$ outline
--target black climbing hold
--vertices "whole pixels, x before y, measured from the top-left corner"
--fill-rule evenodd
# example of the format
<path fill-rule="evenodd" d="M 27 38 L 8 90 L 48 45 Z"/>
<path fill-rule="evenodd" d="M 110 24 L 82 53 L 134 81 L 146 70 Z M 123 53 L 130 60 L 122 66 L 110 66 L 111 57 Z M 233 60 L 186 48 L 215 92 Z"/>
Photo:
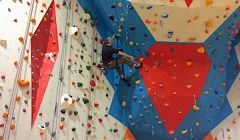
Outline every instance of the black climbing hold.
<path fill-rule="evenodd" d="M 72 115 L 72 113 L 74 112 L 70 111 L 69 110 L 68 115 Z"/>
<path fill-rule="evenodd" d="M 83 71 L 82 70 L 78 70 L 79 73 L 81 74 Z"/>
<path fill-rule="evenodd" d="M 91 120 L 92 118 L 92 116 L 90 115 L 88 115 L 88 120 Z"/>
<path fill-rule="evenodd" d="M 114 4 L 110 7 L 112 8 L 116 8 L 116 5 Z"/>
<path fill-rule="evenodd" d="M 84 19 L 84 23 L 87 23 L 88 20 L 86 19 Z"/>
<path fill-rule="evenodd" d="M 108 117 L 108 114 L 103 115 L 106 117 Z"/>
<path fill-rule="evenodd" d="M 74 111 L 74 114 L 75 116 L 78 115 L 78 111 Z"/>
<path fill-rule="evenodd" d="M 6 109 L 8 109 L 8 105 L 6 103 L 5 108 Z"/>
<path fill-rule="evenodd" d="M 109 96 L 106 92 L 106 97 L 110 97 Z"/>
<path fill-rule="evenodd" d="M 94 52 L 97 52 L 97 49 L 94 49 Z"/>
<path fill-rule="evenodd" d="M 109 15 L 108 18 L 113 21 L 114 21 L 114 16 L 113 15 Z"/>
<path fill-rule="evenodd" d="M 62 5 L 65 6 L 66 5 L 66 1 L 64 0 L 63 1 Z"/>
<path fill-rule="evenodd" d="M 83 31 L 83 33 L 85 36 L 87 32 L 85 31 Z"/>
<path fill-rule="evenodd" d="M 94 91 L 94 88 L 91 88 L 91 91 Z"/>
<path fill-rule="evenodd" d="M 68 96 L 71 98 L 74 96 L 70 95 Z"/>
<path fill-rule="evenodd" d="M 87 133 L 89 136 L 91 134 L 91 130 L 88 130 Z"/>
<path fill-rule="evenodd" d="M 63 117 L 61 117 L 61 122 L 65 121 L 65 118 Z"/>
<path fill-rule="evenodd" d="M 82 54 L 80 57 L 82 60 L 84 58 Z"/>
<path fill-rule="evenodd" d="M 93 66 L 97 65 L 96 64 L 96 62 L 93 62 Z"/>
<path fill-rule="evenodd" d="M 76 102 L 79 102 L 80 101 L 80 97 L 77 97 L 76 100 Z"/>
<path fill-rule="evenodd" d="M 129 29 L 133 31 L 137 28 L 133 25 L 129 25 Z"/>
<path fill-rule="evenodd" d="M 76 130 L 75 126 L 74 128 L 73 126 L 72 131 L 75 132 Z"/>
<path fill-rule="evenodd" d="M 94 77 L 96 76 L 92 75 L 92 79 L 94 79 Z"/>
<path fill-rule="evenodd" d="M 83 19 L 84 18 L 80 17 L 79 20 L 82 21 Z"/>
<path fill-rule="evenodd" d="M 69 69 L 71 69 L 71 65 L 69 63 L 68 68 Z"/>
<path fill-rule="evenodd" d="M 66 111 L 63 109 L 60 111 L 62 114 L 65 114 Z"/>
<path fill-rule="evenodd" d="M 114 129 L 113 131 L 114 133 L 118 132 L 118 129 Z"/>
<path fill-rule="evenodd" d="M 89 100 L 87 98 L 83 97 L 83 99 L 82 99 L 84 103 L 85 104 L 89 103 Z"/>
<path fill-rule="evenodd" d="M 95 41 L 98 41 L 98 39 L 99 38 L 95 37 Z"/>
<path fill-rule="evenodd" d="M 81 46 L 84 47 L 85 47 L 85 43 L 83 42 L 81 42 Z"/>

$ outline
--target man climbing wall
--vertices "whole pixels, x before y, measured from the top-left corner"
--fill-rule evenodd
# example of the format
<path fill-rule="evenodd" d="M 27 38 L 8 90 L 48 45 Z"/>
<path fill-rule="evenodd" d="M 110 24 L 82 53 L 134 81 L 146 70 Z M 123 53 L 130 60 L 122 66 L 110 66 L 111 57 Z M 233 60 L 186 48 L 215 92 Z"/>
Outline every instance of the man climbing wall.
<path fill-rule="evenodd" d="M 104 65 L 108 66 L 106 67 L 112 69 L 116 69 L 120 77 L 126 82 L 128 82 L 128 80 L 125 76 L 122 70 L 119 65 L 120 64 L 126 64 L 130 67 L 134 67 L 133 66 L 137 69 L 142 66 L 142 63 L 136 64 L 134 64 L 134 57 L 127 54 L 121 51 L 123 50 L 119 49 L 116 49 L 112 47 L 113 41 L 114 40 L 110 37 L 108 37 L 106 42 L 103 44 L 102 51 L 102 58 Z M 119 58 L 115 58 L 111 55 L 116 54 L 123 56 Z"/>

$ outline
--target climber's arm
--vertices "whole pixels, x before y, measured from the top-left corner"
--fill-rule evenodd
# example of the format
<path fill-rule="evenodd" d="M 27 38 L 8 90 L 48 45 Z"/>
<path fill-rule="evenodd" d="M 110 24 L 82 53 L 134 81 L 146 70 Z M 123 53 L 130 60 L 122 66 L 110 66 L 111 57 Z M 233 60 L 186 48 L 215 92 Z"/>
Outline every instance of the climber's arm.
<path fill-rule="evenodd" d="M 118 54 L 124 57 L 131 59 L 133 61 L 134 61 L 134 57 L 127 54 L 121 51 L 119 51 Z"/>

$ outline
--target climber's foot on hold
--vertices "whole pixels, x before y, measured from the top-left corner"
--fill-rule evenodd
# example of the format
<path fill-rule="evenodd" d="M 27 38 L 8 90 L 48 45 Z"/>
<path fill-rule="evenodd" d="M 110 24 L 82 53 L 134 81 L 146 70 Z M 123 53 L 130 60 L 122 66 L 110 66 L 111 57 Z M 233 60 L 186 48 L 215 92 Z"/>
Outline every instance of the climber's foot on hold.
<path fill-rule="evenodd" d="M 142 63 L 137 63 L 139 64 L 135 64 L 135 68 L 137 69 L 142 67 Z"/>
<path fill-rule="evenodd" d="M 127 86 L 131 86 L 131 84 L 128 78 L 126 78 L 123 74 L 121 77 L 123 80 L 127 85 Z"/>

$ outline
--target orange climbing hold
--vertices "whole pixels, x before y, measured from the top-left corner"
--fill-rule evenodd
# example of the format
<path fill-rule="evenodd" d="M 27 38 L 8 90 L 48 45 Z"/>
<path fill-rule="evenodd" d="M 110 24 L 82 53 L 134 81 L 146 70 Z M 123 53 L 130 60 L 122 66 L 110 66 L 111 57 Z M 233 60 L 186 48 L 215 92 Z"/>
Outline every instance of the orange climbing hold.
<path fill-rule="evenodd" d="M 20 87 L 25 87 L 29 86 L 29 81 L 27 80 L 18 80 L 17 82 Z"/>
<path fill-rule="evenodd" d="M 34 24 L 36 24 L 36 19 L 32 18 L 34 19 L 31 19 L 31 22 Z"/>
<path fill-rule="evenodd" d="M 29 58 L 28 56 L 24 56 L 23 58 L 26 62 Z"/>
<path fill-rule="evenodd" d="M 11 130 L 15 129 L 15 125 L 13 124 L 11 124 L 10 127 Z"/>
<path fill-rule="evenodd" d="M 2 116 L 3 118 L 7 118 L 8 117 L 8 113 L 7 112 L 3 112 Z"/>
<path fill-rule="evenodd" d="M 16 101 L 20 101 L 21 97 L 22 96 L 17 95 L 19 96 L 16 96 Z"/>
<path fill-rule="evenodd" d="M 205 50 L 204 47 L 201 47 L 197 49 L 197 52 L 201 54 L 204 54 Z"/>
<path fill-rule="evenodd" d="M 46 7 L 46 3 L 42 3 L 42 5 L 45 9 Z"/>
<path fill-rule="evenodd" d="M 30 32 L 28 34 L 31 38 L 33 34 L 34 33 Z"/>
<path fill-rule="evenodd" d="M 23 37 L 19 37 L 19 41 L 22 43 L 24 43 L 24 38 Z"/>

